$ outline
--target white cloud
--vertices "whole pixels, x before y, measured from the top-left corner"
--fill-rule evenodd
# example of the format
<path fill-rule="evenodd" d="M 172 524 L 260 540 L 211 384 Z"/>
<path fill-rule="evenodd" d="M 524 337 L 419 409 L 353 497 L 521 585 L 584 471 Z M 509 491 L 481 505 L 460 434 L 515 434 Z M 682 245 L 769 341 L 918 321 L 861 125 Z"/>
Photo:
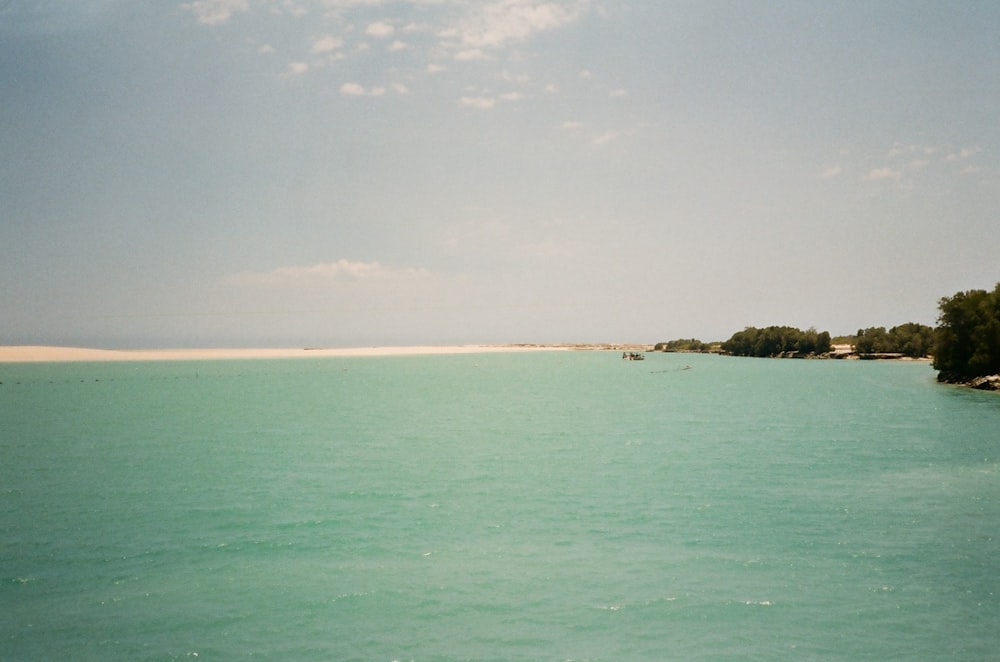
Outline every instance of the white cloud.
<path fill-rule="evenodd" d="M 888 153 L 887 158 L 891 159 L 901 155 L 911 155 L 918 154 L 929 155 L 936 152 L 936 148 L 931 146 L 914 144 L 906 145 L 898 142 L 893 144 Z"/>
<path fill-rule="evenodd" d="M 274 47 L 269 44 L 262 44 L 258 49 L 258 53 L 263 54 L 270 54 L 275 52 Z"/>
<path fill-rule="evenodd" d="M 500 78 L 505 81 L 515 83 L 526 83 L 530 81 L 531 77 L 526 74 L 513 74 L 506 70 L 505 70 L 500 74 Z"/>
<path fill-rule="evenodd" d="M 821 173 L 821 177 L 826 178 L 833 178 L 838 176 L 842 173 L 842 169 L 840 165 L 834 165 L 827 168 Z"/>
<path fill-rule="evenodd" d="M 367 88 L 355 82 L 348 82 L 341 85 L 339 89 L 340 93 L 345 96 L 355 96 L 353 97 L 368 96 L 377 97 L 384 96 L 387 92 L 386 86 L 376 86 Z M 408 88 L 404 85 L 400 84 L 393 84 L 392 89 L 397 93 L 401 95 L 409 92 Z"/>
<path fill-rule="evenodd" d="M 435 63 L 429 63 L 426 68 L 427 72 L 432 74 L 441 72 L 446 70 L 446 67 Z"/>
<path fill-rule="evenodd" d="M 971 165 L 963 168 L 960 172 L 964 175 L 968 175 L 975 174 L 981 172 L 982 168 L 977 166 L 971 166 Z"/>
<path fill-rule="evenodd" d="M 310 66 L 304 62 L 290 62 L 285 75 L 292 76 L 300 76 L 306 73 Z"/>
<path fill-rule="evenodd" d="M 402 41 L 397 39 L 392 42 L 389 46 L 385 49 L 390 52 L 397 52 L 405 49 L 408 47 L 406 43 Z"/>
<path fill-rule="evenodd" d="M 396 29 L 391 25 L 382 21 L 378 21 L 368 25 L 365 31 L 366 35 L 377 38 L 385 38 L 393 35 Z"/>
<path fill-rule="evenodd" d="M 430 274 L 424 268 L 393 267 L 374 262 L 353 261 L 341 259 L 335 262 L 328 262 L 309 265 L 282 266 L 269 271 L 259 272 L 243 272 L 230 275 L 226 280 L 229 284 L 241 286 L 264 285 L 288 285 L 381 280 L 407 280 L 425 278 Z"/>
<path fill-rule="evenodd" d="M 867 181 L 885 181 L 883 180 L 899 181 L 902 176 L 902 171 L 887 167 L 871 169 L 864 179 Z"/>
<path fill-rule="evenodd" d="M 522 99 L 523 95 L 517 92 L 510 92 L 499 95 L 499 98 L 505 101 L 516 101 Z"/>
<path fill-rule="evenodd" d="M 247 11 L 249 7 L 249 0 L 196 0 L 192 2 L 181 4 L 181 8 L 193 12 L 200 23 L 208 25 L 215 25 L 227 22 L 235 13 Z"/>
<path fill-rule="evenodd" d="M 529 0 L 499 0 L 477 7 L 478 12 L 464 18 L 456 27 L 462 43 L 475 48 L 498 48 L 510 42 L 523 40 L 538 32 L 556 29 L 574 21 L 585 12 L 585 2 L 536 2 Z"/>
<path fill-rule="evenodd" d="M 312 44 L 312 53 L 326 53 L 341 48 L 343 45 L 343 39 L 331 36 L 325 36 L 318 39 Z"/>
<path fill-rule="evenodd" d="M 583 127 L 585 125 L 581 122 L 577 121 L 564 121 L 561 126 L 564 129 L 571 130 L 575 130 Z"/>
<path fill-rule="evenodd" d="M 590 70 L 584 69 L 578 73 L 578 77 L 582 79 L 587 79 L 592 77 L 592 74 Z"/>
<path fill-rule="evenodd" d="M 367 93 L 364 87 L 357 83 L 351 82 L 346 82 L 340 88 L 340 94 L 347 96 L 363 96 Z"/>
<path fill-rule="evenodd" d="M 492 97 L 476 96 L 477 97 L 462 97 L 460 100 L 460 104 L 466 107 L 482 110 L 490 109 L 494 107 L 496 102 L 496 99 Z"/>
<path fill-rule="evenodd" d="M 610 92 L 608 96 L 615 97 L 623 97 L 628 95 L 627 91 L 623 89 L 615 89 Z"/>
<path fill-rule="evenodd" d="M 322 0 L 322 4 L 328 11 L 336 13 L 340 11 L 349 10 L 358 7 L 373 7 L 383 5 L 383 0 Z"/>

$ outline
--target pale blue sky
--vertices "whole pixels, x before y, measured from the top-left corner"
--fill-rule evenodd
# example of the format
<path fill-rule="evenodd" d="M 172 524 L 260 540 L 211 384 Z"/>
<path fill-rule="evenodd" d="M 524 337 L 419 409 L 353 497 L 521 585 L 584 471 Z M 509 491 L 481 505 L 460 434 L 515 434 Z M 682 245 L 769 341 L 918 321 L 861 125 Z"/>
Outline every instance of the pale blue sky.
<path fill-rule="evenodd" d="M 0 344 L 84 344 L 105 346 L 358 345 L 427 343 L 657 341 L 680 337 L 723 339 L 747 325 L 787 324 L 849 334 L 859 327 L 935 321 L 937 298 L 967 288 L 993 288 L 1000 270 L 1000 2 L 688 2 L 572 0 L 156 0 L 0 0 Z"/>

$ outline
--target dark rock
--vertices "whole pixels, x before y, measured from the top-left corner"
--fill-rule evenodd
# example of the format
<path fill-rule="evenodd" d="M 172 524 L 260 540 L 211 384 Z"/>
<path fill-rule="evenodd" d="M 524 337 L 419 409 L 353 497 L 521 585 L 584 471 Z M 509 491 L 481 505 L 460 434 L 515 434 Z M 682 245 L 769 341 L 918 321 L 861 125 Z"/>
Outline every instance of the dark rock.
<path fill-rule="evenodd" d="M 1000 375 L 992 375 L 988 376 L 978 377 L 968 382 L 968 385 L 973 388 L 980 390 L 987 390 L 1000 391 Z"/>
<path fill-rule="evenodd" d="M 962 385 L 980 390 L 1000 391 L 1000 375 L 992 375 L 975 377 L 971 378 L 954 372 L 946 371 L 940 371 L 937 376 L 937 381 L 943 383 Z"/>

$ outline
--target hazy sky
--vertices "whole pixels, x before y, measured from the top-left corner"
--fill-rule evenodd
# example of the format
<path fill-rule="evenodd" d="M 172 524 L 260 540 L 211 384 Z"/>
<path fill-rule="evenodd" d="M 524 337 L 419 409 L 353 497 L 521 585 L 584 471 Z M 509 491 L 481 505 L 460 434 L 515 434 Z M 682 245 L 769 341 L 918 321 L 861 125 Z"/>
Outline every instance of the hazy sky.
<path fill-rule="evenodd" d="M 657 341 L 680 337 L 723 339 L 746 326 L 784 324 L 850 334 L 860 327 L 935 322 L 937 298 L 971 288 L 993 288 L 1000 274 L 1000 2 L 982 1 L 735 2 L 634 0 L 0 0 L 0 344 L 81 344 L 113 346 L 416 344 L 420 343 Z"/>

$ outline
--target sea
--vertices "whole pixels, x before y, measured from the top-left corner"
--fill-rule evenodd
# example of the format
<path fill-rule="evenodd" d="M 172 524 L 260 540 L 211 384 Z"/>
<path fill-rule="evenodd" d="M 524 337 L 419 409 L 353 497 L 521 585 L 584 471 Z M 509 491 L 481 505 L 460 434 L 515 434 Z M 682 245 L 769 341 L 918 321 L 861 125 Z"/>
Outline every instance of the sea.
<path fill-rule="evenodd" d="M 928 363 L 757 359 L 685 354 L 647 354 L 645 361 L 623 361 L 618 351 L 544 351 L 521 353 L 247 360 L 25 364 L 0 364 L 0 659 L 7 660 L 958 660 L 1000 660 L 1000 395 L 938 384 Z"/>

